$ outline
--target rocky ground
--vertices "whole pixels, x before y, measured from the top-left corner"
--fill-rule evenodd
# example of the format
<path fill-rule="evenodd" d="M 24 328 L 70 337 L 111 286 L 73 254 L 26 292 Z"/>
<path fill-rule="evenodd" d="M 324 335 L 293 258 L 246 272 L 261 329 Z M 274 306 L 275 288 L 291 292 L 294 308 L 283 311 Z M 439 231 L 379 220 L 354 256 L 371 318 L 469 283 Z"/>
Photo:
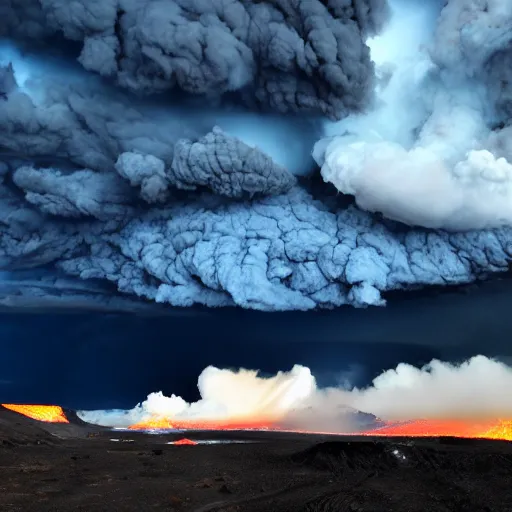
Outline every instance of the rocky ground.
<path fill-rule="evenodd" d="M 183 434 L 152 435 L 102 430 L 75 421 L 70 424 L 42 424 L 8 411 L 0 410 L 0 510 L 27 512 L 63 511 L 108 512 L 138 511 L 215 512 L 510 512 L 512 508 L 512 443 L 455 439 L 391 440 L 275 433 L 189 433 L 186 437 L 198 440 L 238 440 L 244 443 L 186 446 L 167 445 L 171 441 L 183 438 Z"/>

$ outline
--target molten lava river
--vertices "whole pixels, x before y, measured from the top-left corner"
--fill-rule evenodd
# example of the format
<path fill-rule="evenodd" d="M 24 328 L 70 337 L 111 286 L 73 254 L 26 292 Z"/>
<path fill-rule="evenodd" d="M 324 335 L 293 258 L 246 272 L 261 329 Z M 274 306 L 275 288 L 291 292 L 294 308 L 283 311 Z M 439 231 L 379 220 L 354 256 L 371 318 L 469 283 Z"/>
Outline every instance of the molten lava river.
<path fill-rule="evenodd" d="M 500 420 L 477 422 L 472 422 L 461 420 L 417 420 L 413 421 L 388 424 L 381 428 L 363 433 L 366 435 L 379 436 L 422 437 L 443 437 L 476 438 L 495 439 L 512 441 L 512 420 Z"/>
<path fill-rule="evenodd" d="M 351 435 L 358 435 L 392 437 L 448 437 L 491 439 L 512 441 L 512 419 L 500 419 L 496 420 L 471 421 L 467 420 L 417 420 L 398 422 L 388 422 L 378 428 L 349 434 L 341 432 L 316 432 L 301 430 L 293 430 L 294 432 Z M 168 418 L 160 417 L 154 417 L 145 421 L 131 425 L 128 429 L 136 431 L 153 431 L 174 429 L 181 430 L 255 430 L 291 431 L 287 428 L 282 428 L 272 421 L 244 419 L 237 420 L 215 421 L 208 420 L 200 421 L 173 421 Z M 30 405 L 0 404 L 5 408 L 36 420 L 55 423 L 69 423 L 67 418 L 62 408 L 58 406 Z"/>
<path fill-rule="evenodd" d="M 476 422 L 460 420 L 417 420 L 402 422 L 389 422 L 379 428 L 355 433 L 345 434 L 341 432 L 322 432 L 296 431 L 294 432 L 333 434 L 379 436 L 386 437 L 448 437 L 492 439 L 512 441 L 512 420 L 500 420 Z M 146 431 L 171 429 L 186 430 L 261 430 L 288 431 L 271 422 L 243 421 L 219 422 L 210 421 L 198 422 L 186 422 L 180 421 L 174 422 L 166 418 L 155 418 L 129 426 L 130 430 Z"/>

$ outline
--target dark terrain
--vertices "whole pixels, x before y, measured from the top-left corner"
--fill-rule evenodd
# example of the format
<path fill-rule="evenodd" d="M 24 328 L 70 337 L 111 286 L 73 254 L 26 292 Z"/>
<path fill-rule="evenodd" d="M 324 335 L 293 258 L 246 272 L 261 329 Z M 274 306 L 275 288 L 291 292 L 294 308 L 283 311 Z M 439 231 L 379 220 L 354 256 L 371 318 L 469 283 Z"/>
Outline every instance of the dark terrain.
<path fill-rule="evenodd" d="M 42 424 L 6 410 L 0 410 L 0 511 L 59 511 L 110 512 L 163 510 L 168 511 L 267 512 L 495 512 L 512 510 L 512 443 L 494 441 L 445 439 L 380 439 L 259 432 L 199 432 L 186 434 L 190 439 L 245 440 L 245 444 L 174 446 L 165 443 L 184 437 L 178 433 L 155 435 L 99 429 L 73 420 L 71 424 Z"/>

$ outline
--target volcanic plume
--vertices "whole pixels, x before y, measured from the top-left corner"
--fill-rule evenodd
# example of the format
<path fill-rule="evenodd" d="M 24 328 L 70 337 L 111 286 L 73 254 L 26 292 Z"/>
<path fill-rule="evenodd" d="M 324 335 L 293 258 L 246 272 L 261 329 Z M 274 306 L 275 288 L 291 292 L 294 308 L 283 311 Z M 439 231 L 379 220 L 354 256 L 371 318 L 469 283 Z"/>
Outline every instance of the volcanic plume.
<path fill-rule="evenodd" d="M 500 362 L 478 355 L 460 364 L 450 364 L 435 360 L 421 368 L 403 364 L 378 376 L 367 389 L 318 388 L 314 377 L 308 368 L 297 365 L 289 372 L 281 372 L 270 378 L 260 377 L 256 371 L 241 370 L 237 372 L 209 367 L 199 377 L 198 386 L 202 399 L 191 404 L 176 396 L 166 397 L 160 392 L 149 395 L 146 401 L 127 411 L 80 411 L 79 416 L 86 421 L 103 425 L 138 430 L 179 429 L 258 429 L 340 433 L 347 434 L 363 433 L 390 436 L 449 436 L 512 439 L 512 399 L 507 391 L 512 385 L 512 368 Z"/>
<path fill-rule="evenodd" d="M 184 0 L 10 1 L 0 4 L 0 69 L 0 272 L 0 302 L 10 306 L 54 306 L 141 310 L 190 306 L 235 307 L 273 311 L 385 305 L 387 292 L 429 286 L 463 285 L 509 269 L 512 241 L 511 40 L 512 9 L 508 0 L 342 0 L 217 0 L 189 2 Z"/>
<path fill-rule="evenodd" d="M 435 361 L 421 368 L 403 364 L 376 377 L 371 386 L 363 389 L 318 388 L 314 377 L 308 368 L 297 365 L 289 372 L 280 372 L 272 377 L 262 377 L 255 371 L 244 370 L 234 371 L 209 367 L 199 376 L 198 386 L 202 399 L 190 404 L 178 396 L 165 397 L 161 392 L 152 394 L 143 402 L 131 410 L 79 411 L 78 416 L 85 421 L 105 426 L 144 431 L 173 430 L 270 430 L 409 437 L 447 436 L 512 440 L 512 400 L 508 392 L 512 383 L 512 367 L 480 355 L 457 365 Z M 62 407 L 3 404 L 6 408 L 40 421 L 68 423 Z"/>

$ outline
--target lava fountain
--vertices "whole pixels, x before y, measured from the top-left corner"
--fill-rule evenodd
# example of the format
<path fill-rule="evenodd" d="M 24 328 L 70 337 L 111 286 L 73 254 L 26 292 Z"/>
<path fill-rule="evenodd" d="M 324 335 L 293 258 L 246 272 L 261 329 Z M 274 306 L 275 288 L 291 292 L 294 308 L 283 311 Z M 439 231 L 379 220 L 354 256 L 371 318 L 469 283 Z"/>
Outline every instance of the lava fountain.
<path fill-rule="evenodd" d="M 69 422 L 61 406 L 37 405 L 28 405 L 6 404 L 1 404 L 4 408 L 18 413 L 35 420 L 52 423 L 69 423 Z"/>

